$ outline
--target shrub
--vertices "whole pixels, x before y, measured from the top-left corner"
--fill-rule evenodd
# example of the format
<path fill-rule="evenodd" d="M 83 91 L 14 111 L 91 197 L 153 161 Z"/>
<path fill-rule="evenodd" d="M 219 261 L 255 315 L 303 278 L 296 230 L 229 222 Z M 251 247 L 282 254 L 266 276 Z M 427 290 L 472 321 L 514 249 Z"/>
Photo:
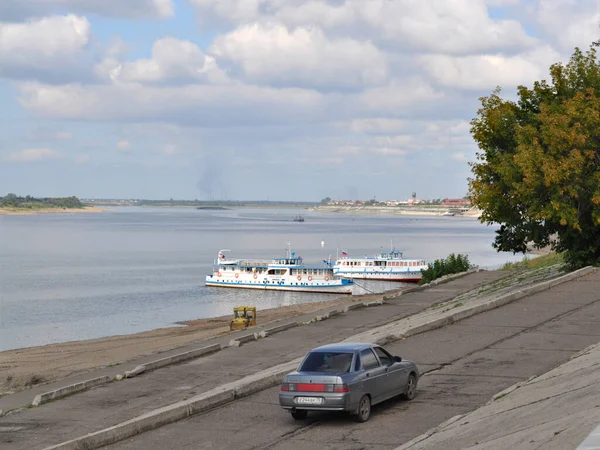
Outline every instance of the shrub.
<path fill-rule="evenodd" d="M 428 268 L 422 271 L 422 279 L 418 284 L 425 284 L 446 275 L 454 274 L 464 272 L 474 267 L 470 263 L 467 255 L 460 254 L 456 255 L 453 253 L 444 259 L 437 259 L 432 263 L 428 264 Z"/>

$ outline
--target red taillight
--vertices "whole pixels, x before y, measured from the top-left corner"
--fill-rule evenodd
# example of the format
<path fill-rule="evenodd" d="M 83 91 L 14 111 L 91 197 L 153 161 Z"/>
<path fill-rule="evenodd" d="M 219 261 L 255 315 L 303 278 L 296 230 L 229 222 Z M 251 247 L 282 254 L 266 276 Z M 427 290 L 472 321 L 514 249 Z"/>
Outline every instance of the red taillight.
<path fill-rule="evenodd" d="M 285 383 L 281 385 L 280 390 L 283 391 L 289 391 L 289 385 L 286 383 Z"/>
<path fill-rule="evenodd" d="M 339 393 L 344 393 L 349 392 L 349 387 L 345 384 L 338 384 L 334 386 L 334 392 Z"/>

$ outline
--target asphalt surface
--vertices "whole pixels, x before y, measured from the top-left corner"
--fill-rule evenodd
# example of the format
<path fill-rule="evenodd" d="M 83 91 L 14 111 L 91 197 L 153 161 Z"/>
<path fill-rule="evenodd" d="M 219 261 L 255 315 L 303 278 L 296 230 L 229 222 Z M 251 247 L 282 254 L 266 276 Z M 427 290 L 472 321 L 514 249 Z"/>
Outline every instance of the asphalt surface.
<path fill-rule="evenodd" d="M 392 353 L 417 362 L 422 370 L 429 372 L 420 379 L 417 397 L 411 402 L 393 399 L 373 408 L 371 420 L 360 425 L 344 414 L 313 413 L 304 421 L 297 422 L 278 406 L 278 388 L 273 388 L 206 413 L 143 434 L 104 448 L 113 450 L 140 449 L 148 450 L 171 449 L 345 449 L 393 449 L 457 414 L 469 412 L 490 400 L 493 395 L 514 384 L 535 375 L 540 375 L 565 362 L 576 352 L 600 340 L 600 274 L 594 273 L 578 280 L 566 283 L 491 311 L 477 315 L 440 329 L 414 336 L 387 346 Z M 307 340 L 314 344 L 322 343 L 307 336 Z M 278 362 L 278 354 L 272 353 L 274 362 Z M 502 427 L 502 421 L 498 420 L 495 426 Z"/>
<path fill-rule="evenodd" d="M 508 274 L 497 271 L 474 273 L 451 282 L 389 300 L 382 306 L 358 309 L 331 318 L 325 321 L 290 329 L 270 337 L 246 344 L 241 347 L 231 347 L 211 355 L 143 374 L 137 377 L 103 385 L 81 393 L 37 407 L 0 417 L 0 449 L 5 450 L 36 450 L 112 426 L 156 409 L 205 392 L 222 384 L 240 379 L 264 369 L 298 358 L 316 345 L 342 340 L 350 336 L 416 313 L 430 306 L 453 298 L 460 294 L 491 282 Z M 228 342 L 231 337 L 223 337 L 198 343 L 195 348 L 218 342 Z M 101 375 L 101 371 L 88 374 L 88 379 Z M 10 404 L 10 398 L 2 398 L 0 404 Z M 312 314 L 307 320 L 319 314 Z M 159 448 L 177 448 L 168 446 Z"/>

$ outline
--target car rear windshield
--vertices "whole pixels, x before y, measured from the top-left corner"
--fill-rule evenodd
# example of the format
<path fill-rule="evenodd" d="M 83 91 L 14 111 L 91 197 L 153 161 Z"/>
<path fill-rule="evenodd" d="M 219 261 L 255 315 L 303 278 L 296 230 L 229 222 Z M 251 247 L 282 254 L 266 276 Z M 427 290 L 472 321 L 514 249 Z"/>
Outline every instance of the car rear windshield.
<path fill-rule="evenodd" d="M 331 352 L 311 352 L 304 361 L 300 369 L 301 372 L 334 372 L 338 373 L 349 372 L 350 370 L 353 357 L 353 353 Z"/>

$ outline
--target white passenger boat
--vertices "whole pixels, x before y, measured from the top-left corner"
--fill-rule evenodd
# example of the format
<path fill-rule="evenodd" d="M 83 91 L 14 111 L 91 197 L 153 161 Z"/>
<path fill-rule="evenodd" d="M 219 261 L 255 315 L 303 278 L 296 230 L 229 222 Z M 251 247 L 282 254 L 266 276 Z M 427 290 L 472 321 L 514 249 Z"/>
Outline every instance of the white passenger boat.
<path fill-rule="evenodd" d="M 214 263 L 213 273 L 206 276 L 205 286 L 289 291 L 348 294 L 352 294 L 353 281 L 336 275 L 331 265 L 325 263 L 321 266 L 311 266 L 303 264 L 303 259 L 289 250 L 286 258 L 277 258 L 272 260 L 248 259 L 229 259 L 224 255 L 231 250 L 225 249 L 220 251 Z"/>
<path fill-rule="evenodd" d="M 372 257 L 357 258 L 349 257 L 346 251 L 342 252 L 342 257 L 337 259 L 333 266 L 334 274 L 345 278 L 358 279 L 415 282 L 422 280 L 422 270 L 427 269 L 428 266 L 424 259 L 407 259 L 403 257 L 403 253 L 392 248 L 389 252 L 381 251 L 379 255 Z"/>

